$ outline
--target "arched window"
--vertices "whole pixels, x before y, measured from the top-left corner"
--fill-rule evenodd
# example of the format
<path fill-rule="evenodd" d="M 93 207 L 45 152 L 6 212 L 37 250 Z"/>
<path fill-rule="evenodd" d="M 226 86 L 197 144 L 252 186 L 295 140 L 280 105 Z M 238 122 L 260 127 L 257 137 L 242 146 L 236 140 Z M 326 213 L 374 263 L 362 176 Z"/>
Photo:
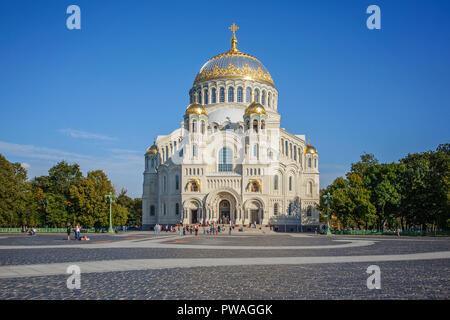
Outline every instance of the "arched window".
<path fill-rule="evenodd" d="M 288 156 L 289 152 L 288 145 L 288 141 L 285 141 L 285 155 Z"/>
<path fill-rule="evenodd" d="M 176 203 L 175 208 L 175 215 L 179 215 L 179 203 Z"/>
<path fill-rule="evenodd" d="M 260 93 L 259 89 L 255 89 L 255 102 L 259 103 L 260 101 Z"/>
<path fill-rule="evenodd" d="M 308 194 L 312 195 L 312 182 L 308 182 Z"/>
<path fill-rule="evenodd" d="M 278 190 L 278 182 L 279 180 L 278 175 L 275 175 L 274 178 L 274 190 Z"/>
<path fill-rule="evenodd" d="M 314 159 L 314 167 L 317 168 L 317 159 Z"/>
<path fill-rule="evenodd" d="M 197 146 L 195 143 L 193 146 L 193 157 L 197 157 Z"/>
<path fill-rule="evenodd" d="M 237 102 L 243 102 L 243 91 L 242 87 L 238 87 L 237 92 Z"/>
<path fill-rule="evenodd" d="M 247 103 L 251 103 L 252 101 L 251 102 L 252 98 L 252 92 L 251 88 L 247 87 L 246 90 L 246 101 Z"/>
<path fill-rule="evenodd" d="M 258 157 L 258 153 L 260 153 L 258 151 L 259 147 L 258 149 L 258 144 L 255 144 L 254 147 L 253 153 L 254 157 Z"/>
<path fill-rule="evenodd" d="M 204 104 L 208 104 L 209 103 L 208 90 L 204 90 Z"/>
<path fill-rule="evenodd" d="M 290 176 L 289 179 L 289 191 L 292 191 L 292 176 Z"/>
<path fill-rule="evenodd" d="M 179 190 L 179 177 L 177 174 L 175 177 L 175 189 L 178 190 Z"/>
<path fill-rule="evenodd" d="M 225 102 L 225 90 L 222 86 L 220 89 L 219 100 L 219 102 Z"/>
<path fill-rule="evenodd" d="M 150 216 L 155 216 L 155 207 L 156 206 L 152 205 L 150 207 Z"/>
<path fill-rule="evenodd" d="M 228 102 L 234 102 L 234 89 L 233 87 L 229 87 L 228 90 Z"/>
<path fill-rule="evenodd" d="M 254 132 L 258 132 L 258 122 L 255 118 L 253 121 L 253 130 Z"/>
<path fill-rule="evenodd" d="M 278 211 L 279 211 L 278 207 L 278 203 L 275 203 L 274 206 L 274 215 L 278 215 Z"/>
<path fill-rule="evenodd" d="M 231 149 L 226 147 L 224 147 L 219 151 L 218 160 L 218 171 L 221 172 L 231 172 L 232 170 L 232 164 L 233 154 Z"/>
<path fill-rule="evenodd" d="M 154 168 L 154 163 L 155 165 L 154 160 L 154 159 L 151 159 L 151 168 Z"/>
<path fill-rule="evenodd" d="M 201 104 L 202 104 L 202 94 L 200 90 L 198 93 L 198 103 Z"/>
<path fill-rule="evenodd" d="M 197 120 L 194 119 L 192 122 L 192 131 L 193 133 L 197 132 Z"/>
<path fill-rule="evenodd" d="M 310 217 L 312 216 L 312 208 L 310 205 L 307 209 L 307 216 Z"/>
<path fill-rule="evenodd" d="M 261 98 L 262 102 L 262 105 L 265 105 L 266 103 L 265 99 L 266 101 L 266 92 L 264 91 L 262 91 L 262 100 Z"/>
<path fill-rule="evenodd" d="M 211 103 L 214 103 L 212 104 L 216 103 L 216 97 L 217 99 L 216 94 L 216 88 L 213 88 L 212 90 Z"/>
<path fill-rule="evenodd" d="M 181 148 L 179 152 L 179 157 L 182 158 L 183 156 L 183 148 Z"/>
<path fill-rule="evenodd" d="M 174 152 L 175 152 L 177 147 L 177 143 L 175 140 L 173 144 L 174 148 Z"/>
<path fill-rule="evenodd" d="M 297 158 L 297 148 L 294 144 L 294 159 L 296 162 Z"/>
<path fill-rule="evenodd" d="M 268 97 L 268 105 L 269 109 L 271 106 L 271 102 L 272 96 L 271 92 L 269 92 Z"/>
<path fill-rule="evenodd" d="M 168 147 L 169 146 L 166 146 L 165 149 L 166 157 L 166 161 L 169 156 Z"/>
<path fill-rule="evenodd" d="M 311 168 L 311 158 L 308 158 L 308 167 Z"/>
<path fill-rule="evenodd" d="M 163 214 L 166 215 L 166 205 L 167 204 L 163 203 Z"/>
<path fill-rule="evenodd" d="M 264 130 L 265 128 L 265 121 L 263 120 L 261 120 L 261 129 Z"/>

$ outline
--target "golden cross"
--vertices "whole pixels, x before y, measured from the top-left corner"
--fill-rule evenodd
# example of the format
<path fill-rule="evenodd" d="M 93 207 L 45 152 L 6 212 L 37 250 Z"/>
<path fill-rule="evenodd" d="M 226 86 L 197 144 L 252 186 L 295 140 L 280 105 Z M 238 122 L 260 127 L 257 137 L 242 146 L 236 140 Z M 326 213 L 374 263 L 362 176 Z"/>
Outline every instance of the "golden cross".
<path fill-rule="evenodd" d="M 233 37 L 234 36 L 236 31 L 240 29 L 239 28 L 234 22 L 229 28 L 229 31 L 230 29 L 233 33 Z"/>

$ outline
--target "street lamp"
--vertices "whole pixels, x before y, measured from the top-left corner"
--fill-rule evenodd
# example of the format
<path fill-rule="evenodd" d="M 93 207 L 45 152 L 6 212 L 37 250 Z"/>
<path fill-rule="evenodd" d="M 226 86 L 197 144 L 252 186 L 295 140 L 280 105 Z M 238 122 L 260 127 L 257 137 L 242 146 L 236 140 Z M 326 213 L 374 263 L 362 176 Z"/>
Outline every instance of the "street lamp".
<path fill-rule="evenodd" d="M 105 199 L 106 197 L 109 201 L 110 207 L 110 220 L 108 232 L 113 233 L 114 231 L 112 225 L 112 204 L 114 201 L 114 197 L 115 197 L 113 193 L 111 191 L 109 194 L 105 195 Z"/>
<path fill-rule="evenodd" d="M 329 220 L 329 206 L 332 198 L 332 194 L 331 196 L 329 192 L 327 194 L 322 197 L 325 199 L 325 203 L 327 204 L 327 229 L 326 233 L 327 235 L 331 234 Z"/>

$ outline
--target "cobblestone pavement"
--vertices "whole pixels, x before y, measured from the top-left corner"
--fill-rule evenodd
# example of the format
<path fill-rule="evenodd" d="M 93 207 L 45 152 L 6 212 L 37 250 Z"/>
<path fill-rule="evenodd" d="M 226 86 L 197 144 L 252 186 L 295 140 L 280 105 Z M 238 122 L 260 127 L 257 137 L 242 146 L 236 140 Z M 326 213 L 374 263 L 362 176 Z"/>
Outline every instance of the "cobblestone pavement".
<path fill-rule="evenodd" d="M 69 275 L 0 279 L 0 299 L 450 299 L 450 259 L 429 260 L 363 262 L 291 265 L 242 265 L 108 272 L 81 274 L 81 290 L 67 290 L 66 281 Z M 418 253 L 450 251 L 450 238 L 391 237 L 300 236 L 284 234 L 268 235 L 234 235 L 186 237 L 169 237 L 160 242 L 170 244 L 225 246 L 323 246 L 342 244 L 333 240 L 361 239 L 373 241 L 372 245 L 332 249 L 322 249 L 232 250 L 160 248 L 98 248 L 86 249 L 92 243 L 106 244 L 121 241 L 143 242 L 157 241 L 153 234 L 136 232 L 123 235 L 89 235 L 91 242 L 69 242 L 78 244 L 76 248 L 63 248 L 68 243 L 61 234 L 29 236 L 21 235 L 0 235 L 0 246 L 28 246 L 28 249 L 0 249 L 0 265 L 7 266 L 95 261 L 125 259 L 208 258 L 314 257 L 374 255 L 400 255 Z M 381 270 L 381 290 L 369 290 L 366 285 L 367 276 L 366 269 L 371 264 L 377 264 Z M 60 248 L 45 249 L 36 247 L 49 244 L 64 246 Z"/>

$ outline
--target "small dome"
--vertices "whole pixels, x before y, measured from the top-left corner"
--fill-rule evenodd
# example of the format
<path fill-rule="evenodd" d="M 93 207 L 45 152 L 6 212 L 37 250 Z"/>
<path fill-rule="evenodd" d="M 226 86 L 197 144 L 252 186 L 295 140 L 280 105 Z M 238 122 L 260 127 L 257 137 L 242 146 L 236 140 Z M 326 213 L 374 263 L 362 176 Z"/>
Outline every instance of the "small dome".
<path fill-rule="evenodd" d="M 260 115 L 264 114 L 264 115 L 266 114 L 266 110 L 265 109 L 261 104 L 256 102 L 252 102 L 246 109 L 245 111 L 245 115 L 256 114 L 260 114 Z"/>
<path fill-rule="evenodd" d="M 147 149 L 146 154 L 157 154 L 158 152 L 157 147 L 155 143 L 155 142 L 154 140 L 154 144 L 148 148 Z"/>
<path fill-rule="evenodd" d="M 308 143 L 305 147 L 305 154 L 317 154 L 317 151 L 315 147 L 311 145 L 310 146 L 309 140 L 308 138 Z"/>
<path fill-rule="evenodd" d="M 193 103 L 189 105 L 186 110 L 186 115 L 194 114 L 201 115 L 205 115 L 207 114 L 205 109 L 201 104 L 197 103 Z"/>

